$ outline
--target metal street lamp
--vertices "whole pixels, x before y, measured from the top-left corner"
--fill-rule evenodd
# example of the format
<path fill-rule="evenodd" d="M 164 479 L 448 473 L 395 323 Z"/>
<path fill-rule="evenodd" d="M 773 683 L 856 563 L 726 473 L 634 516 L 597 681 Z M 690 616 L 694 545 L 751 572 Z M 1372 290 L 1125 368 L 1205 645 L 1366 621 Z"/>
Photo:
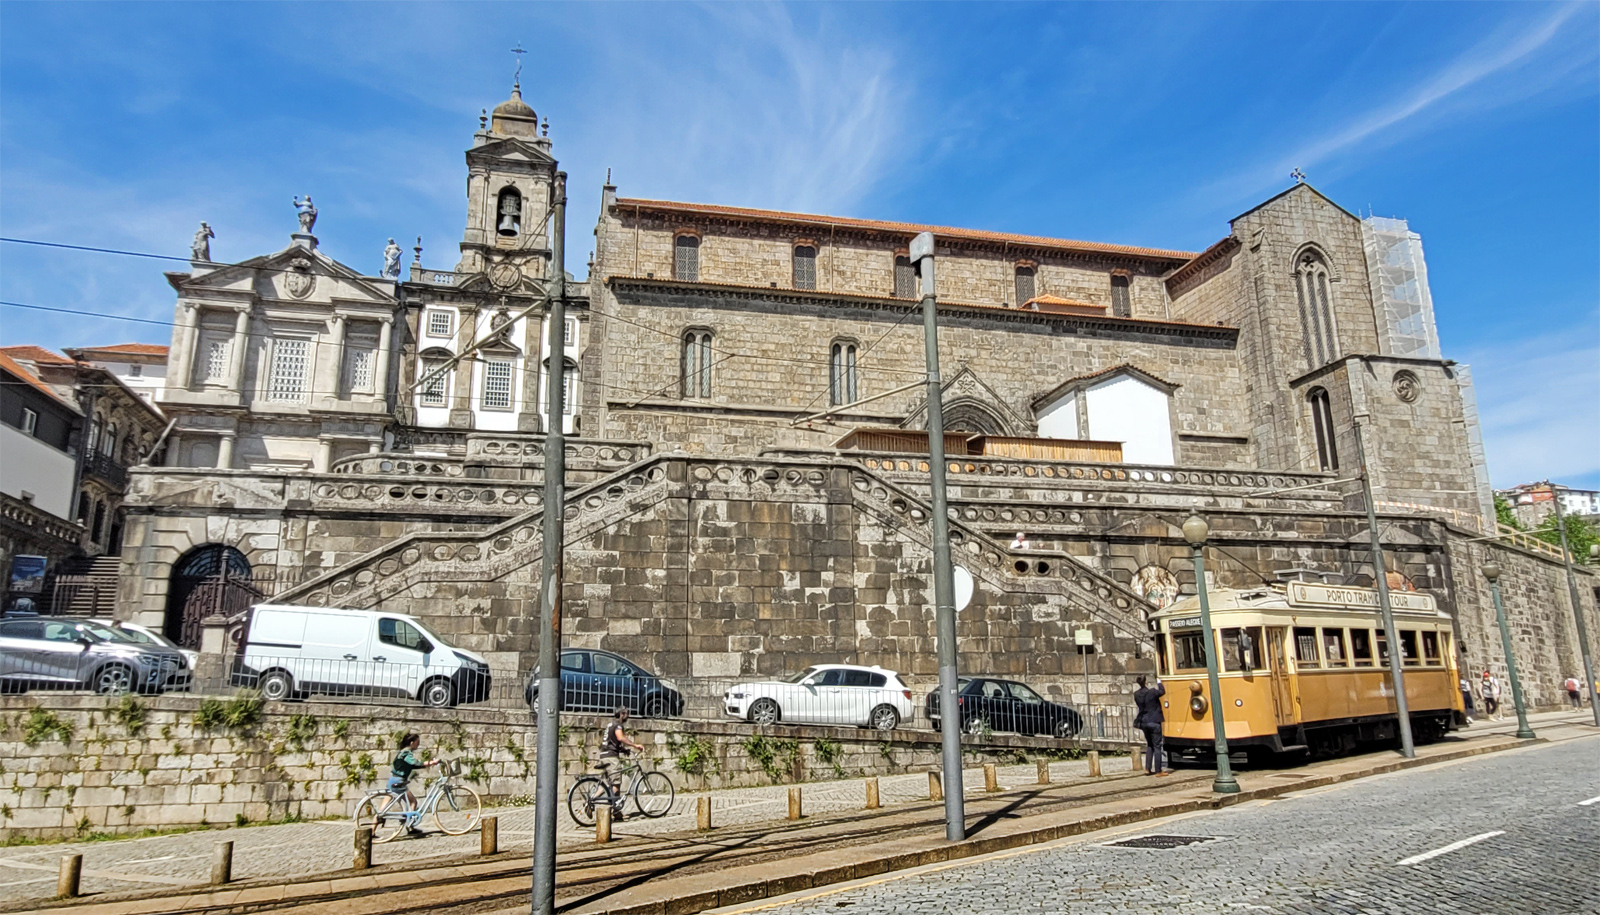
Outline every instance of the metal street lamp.
<path fill-rule="evenodd" d="M 1512 690 L 1514 706 L 1518 721 L 1518 729 L 1515 736 L 1521 739 L 1533 739 L 1535 735 L 1528 722 L 1508 625 L 1502 602 L 1498 581 L 1502 571 L 1496 562 L 1491 561 L 1482 564 L 1481 573 L 1489 581 Z"/>
<path fill-rule="evenodd" d="M 1217 793 L 1239 793 L 1240 787 L 1232 774 L 1225 731 L 1217 658 L 1218 641 L 1212 626 L 1207 593 L 1202 548 L 1208 536 L 1209 530 L 1207 523 L 1198 516 L 1192 516 L 1181 525 L 1184 537 L 1191 546 L 1205 642 L 1204 649 L 1211 702 L 1211 713 L 1215 740 L 1216 772 L 1212 790 Z"/>

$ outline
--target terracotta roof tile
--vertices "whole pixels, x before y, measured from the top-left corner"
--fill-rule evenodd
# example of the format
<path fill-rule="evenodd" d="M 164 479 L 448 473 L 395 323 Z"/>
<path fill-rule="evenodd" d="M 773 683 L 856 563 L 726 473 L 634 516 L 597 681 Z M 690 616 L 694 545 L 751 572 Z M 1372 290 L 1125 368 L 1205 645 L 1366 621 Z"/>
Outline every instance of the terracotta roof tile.
<path fill-rule="evenodd" d="M 15 375 L 33 387 L 76 412 L 78 407 L 40 379 L 35 374 L 11 355 L 8 351 L 15 350 L 41 349 L 37 347 L 25 347 L 0 347 L 0 368 Z M 47 349 L 39 351 L 48 353 Z"/>
<path fill-rule="evenodd" d="M 631 198 L 617 198 L 616 207 L 634 207 L 650 210 L 727 216 L 759 220 L 795 223 L 822 227 L 831 226 L 858 228 L 911 235 L 928 230 L 941 238 L 1010 243 L 1078 252 L 1110 254 L 1182 262 L 1197 256 L 1192 252 L 1070 240 L 1029 235 L 886 221 L 870 220 L 748 208 Z"/>
<path fill-rule="evenodd" d="M 0 352 L 15 359 L 43 364 L 56 364 L 71 365 L 74 360 L 54 352 L 35 345 L 18 345 L 12 346 L 0 347 Z"/>
<path fill-rule="evenodd" d="M 79 352 L 95 354 L 108 354 L 154 356 L 167 357 L 170 346 L 158 344 L 136 343 L 125 343 L 107 346 L 74 348 Z"/>

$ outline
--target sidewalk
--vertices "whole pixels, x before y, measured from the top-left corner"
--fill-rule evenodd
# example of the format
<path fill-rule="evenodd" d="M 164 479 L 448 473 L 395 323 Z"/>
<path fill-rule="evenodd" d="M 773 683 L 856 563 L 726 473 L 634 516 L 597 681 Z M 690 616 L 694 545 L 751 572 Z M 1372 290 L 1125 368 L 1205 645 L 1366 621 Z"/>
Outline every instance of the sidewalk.
<path fill-rule="evenodd" d="M 1053 763 L 1051 786 L 1037 786 L 1033 765 L 1002 769 L 1002 793 L 984 793 L 981 770 L 967 773 L 969 840 L 955 845 L 943 841 L 942 805 L 927 802 L 925 774 L 881 779 L 885 811 L 866 813 L 861 781 L 805 785 L 807 819 L 794 824 L 783 820 L 788 786 L 716 793 L 712 833 L 692 833 L 694 796 L 682 798 L 674 815 L 659 821 L 629 822 L 617 829 L 618 841 L 602 848 L 574 830 L 564 829 L 558 901 L 565 912 L 640 912 L 693 911 L 950 859 L 1218 805 L 1207 770 L 1189 770 L 1160 782 L 1132 773 L 1125 758 L 1107 760 L 1107 776 L 1090 781 L 1083 763 Z M 404 842 L 374 848 L 380 867 L 364 872 L 325 873 L 301 883 L 258 879 L 262 870 L 308 876 L 349 860 L 349 822 L 230 830 L 225 837 L 236 841 L 236 872 L 242 883 L 219 891 L 71 903 L 75 915 L 127 915 L 274 908 L 342 915 L 441 910 L 464 903 L 526 907 L 531 811 L 502 812 L 502 854 L 489 858 L 462 855 L 478 843 L 477 836 Z M 27 881 L 33 901 L 53 889 L 54 863 L 66 851 L 85 851 L 85 891 L 155 882 L 199 882 L 219 832 L 103 844 L 142 848 L 134 855 L 91 857 L 94 846 L 54 846 L 27 850 L 37 870 L 25 875 L 50 882 Z M 1469 728 L 1463 738 L 1419 748 L 1417 761 L 1402 761 L 1395 753 L 1379 753 L 1288 769 L 1245 772 L 1239 779 L 1244 791 L 1221 803 L 1259 798 L 1401 768 L 1514 747 L 1514 720 Z M 1574 726 L 1584 715 L 1559 713 L 1534 717 L 1552 740 L 1593 735 L 1593 729 Z M 184 854 L 151 843 L 200 840 Z M 240 842 L 251 833 L 261 833 L 270 841 Z"/>

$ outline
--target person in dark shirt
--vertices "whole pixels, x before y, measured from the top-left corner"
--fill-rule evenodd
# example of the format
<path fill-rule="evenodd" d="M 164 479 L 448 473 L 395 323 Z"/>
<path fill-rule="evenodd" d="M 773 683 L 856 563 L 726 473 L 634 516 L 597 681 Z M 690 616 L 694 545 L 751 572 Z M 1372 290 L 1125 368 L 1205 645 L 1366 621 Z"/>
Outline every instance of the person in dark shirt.
<path fill-rule="evenodd" d="M 622 764 L 621 759 L 629 755 L 631 751 L 644 751 L 644 746 L 627 737 L 625 726 L 630 716 L 627 707 L 618 707 L 613 719 L 607 723 L 602 737 L 599 757 L 596 766 L 617 800 L 613 815 L 616 820 L 624 819 L 621 798 Z"/>
<path fill-rule="evenodd" d="M 428 768 L 438 765 L 441 760 L 435 759 L 424 763 L 417 754 L 420 743 L 420 736 L 414 732 L 405 734 L 400 743 L 399 751 L 393 761 L 391 775 L 386 786 L 390 793 L 404 796 L 409 804 L 409 809 L 415 811 L 417 802 L 409 787 L 409 781 L 415 770 Z M 408 821 L 408 832 L 417 833 L 416 825 Z"/>
<path fill-rule="evenodd" d="M 1144 732 L 1147 745 L 1145 768 L 1148 775 L 1163 777 L 1169 774 L 1164 768 L 1163 732 L 1164 716 L 1161 699 L 1165 694 L 1165 686 L 1158 678 L 1156 688 L 1150 688 L 1147 684 L 1147 677 L 1140 676 L 1136 678 L 1140 688 L 1134 693 L 1134 700 L 1138 708 L 1138 714 L 1134 724 Z"/>

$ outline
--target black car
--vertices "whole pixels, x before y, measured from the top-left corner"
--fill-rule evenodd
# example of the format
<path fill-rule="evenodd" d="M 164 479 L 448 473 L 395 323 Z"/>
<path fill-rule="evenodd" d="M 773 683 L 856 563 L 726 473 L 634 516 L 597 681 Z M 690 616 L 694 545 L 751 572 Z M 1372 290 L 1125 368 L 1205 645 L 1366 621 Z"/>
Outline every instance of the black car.
<path fill-rule="evenodd" d="M 1028 686 L 1016 681 L 980 677 L 964 678 L 958 680 L 958 699 L 961 727 L 969 733 L 979 733 L 985 730 L 1014 732 L 1026 735 L 1041 734 L 1065 739 L 1078 733 L 1083 723 L 1080 714 L 1070 707 L 1046 700 Z M 938 691 L 932 691 L 926 699 L 926 711 L 937 731 L 942 725 Z"/>
<path fill-rule="evenodd" d="M 653 718 L 681 716 L 684 706 L 683 696 L 672 681 L 658 677 L 641 666 L 610 652 L 588 649 L 563 651 L 560 658 L 560 677 L 562 685 L 562 711 L 589 711 L 610 714 L 620 707 L 627 707 L 632 715 Z M 537 699 L 539 672 L 536 667 L 525 685 L 525 698 L 531 709 Z"/>

